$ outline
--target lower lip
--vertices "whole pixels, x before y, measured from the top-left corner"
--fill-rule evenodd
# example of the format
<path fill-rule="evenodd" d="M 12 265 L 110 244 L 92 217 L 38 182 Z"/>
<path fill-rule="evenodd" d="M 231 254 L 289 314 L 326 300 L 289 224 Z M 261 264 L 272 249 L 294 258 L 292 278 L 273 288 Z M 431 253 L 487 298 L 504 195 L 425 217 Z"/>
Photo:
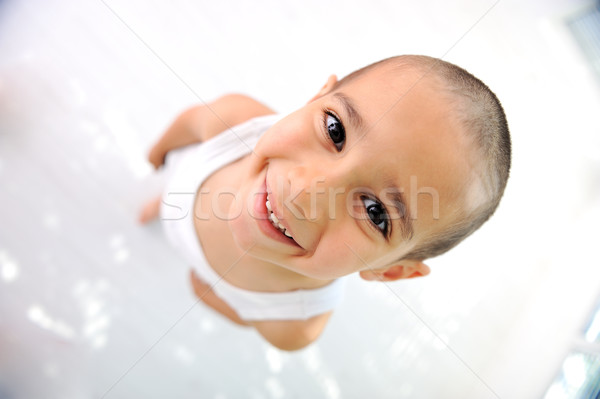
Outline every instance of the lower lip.
<path fill-rule="evenodd" d="M 274 227 L 269 218 L 265 203 L 267 199 L 266 182 L 265 180 L 257 193 L 254 205 L 254 214 L 255 214 L 257 223 L 261 231 L 267 236 L 275 240 L 294 247 L 299 247 L 299 245 L 293 240 L 286 236 L 278 229 Z"/>

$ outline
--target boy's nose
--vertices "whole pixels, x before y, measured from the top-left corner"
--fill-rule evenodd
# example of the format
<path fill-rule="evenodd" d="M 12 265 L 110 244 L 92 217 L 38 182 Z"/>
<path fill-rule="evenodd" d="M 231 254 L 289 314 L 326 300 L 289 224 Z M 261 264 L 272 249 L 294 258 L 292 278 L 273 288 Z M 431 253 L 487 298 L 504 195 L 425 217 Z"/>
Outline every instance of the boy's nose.
<path fill-rule="evenodd" d="M 345 195 L 348 191 L 348 181 L 333 170 L 327 169 L 326 165 L 312 165 L 295 167 L 289 170 L 287 177 L 290 189 L 289 193 L 288 204 L 296 210 L 294 216 L 313 222 L 321 222 L 335 217 L 339 212 L 340 206 L 345 203 Z"/>

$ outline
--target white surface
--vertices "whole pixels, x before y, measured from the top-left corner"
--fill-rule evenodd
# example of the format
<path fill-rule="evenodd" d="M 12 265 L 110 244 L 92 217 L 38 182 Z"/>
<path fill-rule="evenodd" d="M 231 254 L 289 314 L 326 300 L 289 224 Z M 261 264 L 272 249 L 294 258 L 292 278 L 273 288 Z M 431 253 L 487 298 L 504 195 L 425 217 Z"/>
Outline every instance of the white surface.
<path fill-rule="evenodd" d="M 357 2 L 256 2 L 48 0 L 0 1 L 0 306 L 0 398 L 197 398 L 524 398 L 540 397 L 556 371 L 600 289 L 600 266 L 597 257 L 600 214 L 600 134 L 598 85 L 560 21 L 585 1 L 501 1 L 482 19 L 494 2 L 391 1 Z M 149 146 L 183 107 L 233 91 L 248 93 L 285 113 L 299 106 L 318 90 L 331 72 L 342 75 L 381 58 L 406 52 L 439 56 L 463 66 L 484 80 L 503 100 L 513 136 L 514 166 L 504 202 L 491 222 L 452 253 L 431 261 L 431 277 L 387 286 L 350 279 L 346 299 L 318 343 L 299 353 L 283 353 L 266 346 L 255 333 L 234 327 L 194 301 L 186 279 L 188 269 L 168 247 L 158 226 L 140 227 L 134 222 L 140 204 L 160 189 L 162 179 L 153 176 L 144 156 Z"/>

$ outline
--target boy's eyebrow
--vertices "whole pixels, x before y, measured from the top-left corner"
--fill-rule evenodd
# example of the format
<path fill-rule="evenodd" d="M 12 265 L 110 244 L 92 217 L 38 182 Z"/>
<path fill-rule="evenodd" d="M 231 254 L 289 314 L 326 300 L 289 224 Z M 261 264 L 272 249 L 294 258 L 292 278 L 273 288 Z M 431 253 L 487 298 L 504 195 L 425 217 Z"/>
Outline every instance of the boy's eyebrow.
<path fill-rule="evenodd" d="M 391 204 L 396 210 L 399 216 L 399 220 L 401 235 L 401 237 L 408 241 L 412 238 L 414 234 L 414 230 L 412 222 L 410 215 L 411 215 L 410 211 L 402 193 L 398 188 L 394 188 L 388 192 L 391 200 Z"/>
<path fill-rule="evenodd" d="M 333 96 L 342 104 L 345 110 L 349 117 L 351 123 L 357 131 L 363 129 L 364 123 L 362 117 L 356 109 L 352 101 L 348 96 L 341 92 L 336 92 Z"/>

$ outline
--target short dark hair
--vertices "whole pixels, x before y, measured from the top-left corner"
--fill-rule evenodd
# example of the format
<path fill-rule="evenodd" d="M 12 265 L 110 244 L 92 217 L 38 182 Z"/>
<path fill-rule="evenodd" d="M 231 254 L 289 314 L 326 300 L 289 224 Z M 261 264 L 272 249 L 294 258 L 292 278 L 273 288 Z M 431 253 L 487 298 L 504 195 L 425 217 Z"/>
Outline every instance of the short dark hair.
<path fill-rule="evenodd" d="M 333 91 L 373 69 L 383 65 L 392 64 L 400 70 L 407 68 L 415 68 L 422 73 L 423 78 L 431 79 L 438 83 L 444 94 L 448 95 L 455 119 L 463 129 L 474 151 L 479 167 L 477 171 L 485 193 L 484 197 L 470 207 L 457 210 L 457 214 L 449 224 L 440 231 L 433 232 L 421 239 L 402 259 L 422 260 L 443 254 L 468 237 L 490 218 L 497 208 L 502 197 L 508 180 L 511 163 L 511 143 L 508 125 L 503 108 L 495 94 L 480 80 L 462 68 L 440 59 L 419 55 L 403 55 L 382 60 L 355 71 L 337 82 Z"/>

